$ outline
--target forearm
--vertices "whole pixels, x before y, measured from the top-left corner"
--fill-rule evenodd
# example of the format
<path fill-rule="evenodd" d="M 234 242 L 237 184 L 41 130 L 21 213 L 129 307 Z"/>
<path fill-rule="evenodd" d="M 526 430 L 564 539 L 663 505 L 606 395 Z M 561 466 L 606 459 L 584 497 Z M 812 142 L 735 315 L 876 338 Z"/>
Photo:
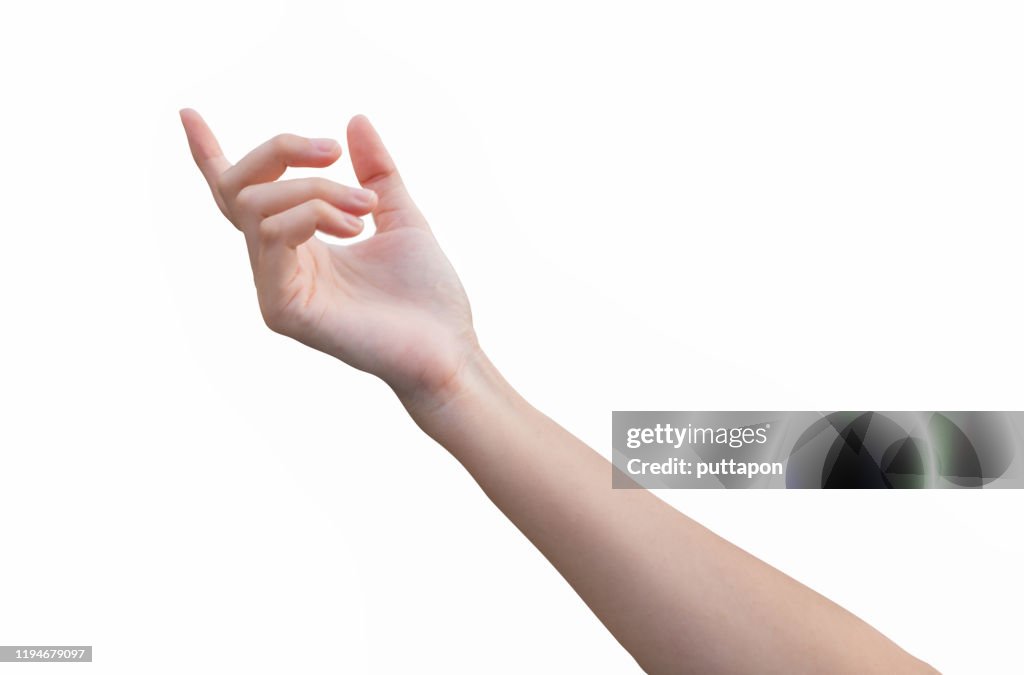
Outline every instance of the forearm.
<path fill-rule="evenodd" d="M 482 354 L 466 363 L 441 404 L 407 400 L 407 407 L 421 427 L 458 459 L 493 501 L 561 573 L 593 611 L 645 670 L 652 673 L 707 672 L 916 672 L 929 669 L 850 613 L 705 529 L 644 490 L 612 490 L 610 465 L 604 458 L 524 401 Z"/>

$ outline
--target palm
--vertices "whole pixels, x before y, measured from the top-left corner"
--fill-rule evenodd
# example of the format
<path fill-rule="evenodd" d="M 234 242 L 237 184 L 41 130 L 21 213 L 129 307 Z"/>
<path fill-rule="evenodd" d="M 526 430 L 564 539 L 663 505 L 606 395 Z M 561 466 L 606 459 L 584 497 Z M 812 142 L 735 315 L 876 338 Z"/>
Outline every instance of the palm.
<path fill-rule="evenodd" d="M 455 272 L 429 230 L 412 227 L 401 227 L 380 232 L 368 239 L 349 246 L 330 245 L 315 238 L 299 247 L 294 292 L 298 324 L 306 327 L 293 336 L 322 351 L 334 354 L 353 366 L 377 374 L 397 388 L 442 384 L 457 368 L 466 348 L 475 344 L 468 300 Z"/>

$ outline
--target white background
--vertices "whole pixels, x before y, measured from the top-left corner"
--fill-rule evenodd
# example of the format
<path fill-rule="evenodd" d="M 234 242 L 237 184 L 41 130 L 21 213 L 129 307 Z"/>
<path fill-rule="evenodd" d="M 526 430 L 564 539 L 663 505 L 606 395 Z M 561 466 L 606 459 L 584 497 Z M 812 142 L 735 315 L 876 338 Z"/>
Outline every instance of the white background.
<path fill-rule="evenodd" d="M 485 498 L 454 460 L 416 429 L 385 385 L 262 327 L 241 237 L 218 213 L 187 151 L 176 109 L 193 105 L 208 118 L 231 160 L 280 131 L 343 138 L 347 118 L 361 111 L 373 118 L 469 291 L 482 344 L 506 375 L 533 403 L 606 454 L 612 409 L 1024 409 L 1020 252 L 1024 174 L 1024 19 L 1017 3 L 972 2 L 507 4 L 246 2 L 18 3 L 0 22 L 3 218 L 0 467 L 0 644 L 94 644 L 92 666 L 33 666 L 99 673 L 261 672 L 342 673 L 631 673 L 637 667 L 547 563 Z M 679 509 L 862 616 L 916 655 L 949 673 L 1020 672 L 1020 607 L 1024 606 L 1023 492 L 676 492 L 662 494 Z M 325 175 L 351 181 L 347 157 Z"/>

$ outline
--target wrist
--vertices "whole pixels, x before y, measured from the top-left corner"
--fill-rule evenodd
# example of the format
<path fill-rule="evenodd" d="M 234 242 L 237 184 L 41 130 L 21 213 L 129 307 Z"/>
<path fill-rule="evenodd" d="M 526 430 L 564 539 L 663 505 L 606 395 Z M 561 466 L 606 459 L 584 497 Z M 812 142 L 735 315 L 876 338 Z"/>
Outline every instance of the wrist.
<path fill-rule="evenodd" d="M 450 376 L 435 386 L 398 394 L 400 400 L 415 422 L 428 434 L 443 444 L 442 438 L 446 432 L 453 431 L 462 426 L 468 418 L 477 414 L 488 401 L 500 401 L 511 402 L 515 397 L 514 391 L 479 346 L 474 345 L 472 349 L 467 350 Z"/>

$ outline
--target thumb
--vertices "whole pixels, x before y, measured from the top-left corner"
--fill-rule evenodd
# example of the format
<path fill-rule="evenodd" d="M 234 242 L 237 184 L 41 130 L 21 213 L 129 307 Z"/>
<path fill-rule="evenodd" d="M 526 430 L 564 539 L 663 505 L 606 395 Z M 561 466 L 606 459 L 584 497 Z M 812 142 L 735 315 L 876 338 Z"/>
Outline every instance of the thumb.
<path fill-rule="evenodd" d="M 378 230 L 384 230 L 407 226 L 427 228 L 426 222 L 411 198 L 391 157 L 370 121 L 364 115 L 358 115 L 349 122 L 347 136 L 350 157 L 357 178 L 361 186 L 375 191 L 378 196 L 378 204 L 373 214 Z"/>

